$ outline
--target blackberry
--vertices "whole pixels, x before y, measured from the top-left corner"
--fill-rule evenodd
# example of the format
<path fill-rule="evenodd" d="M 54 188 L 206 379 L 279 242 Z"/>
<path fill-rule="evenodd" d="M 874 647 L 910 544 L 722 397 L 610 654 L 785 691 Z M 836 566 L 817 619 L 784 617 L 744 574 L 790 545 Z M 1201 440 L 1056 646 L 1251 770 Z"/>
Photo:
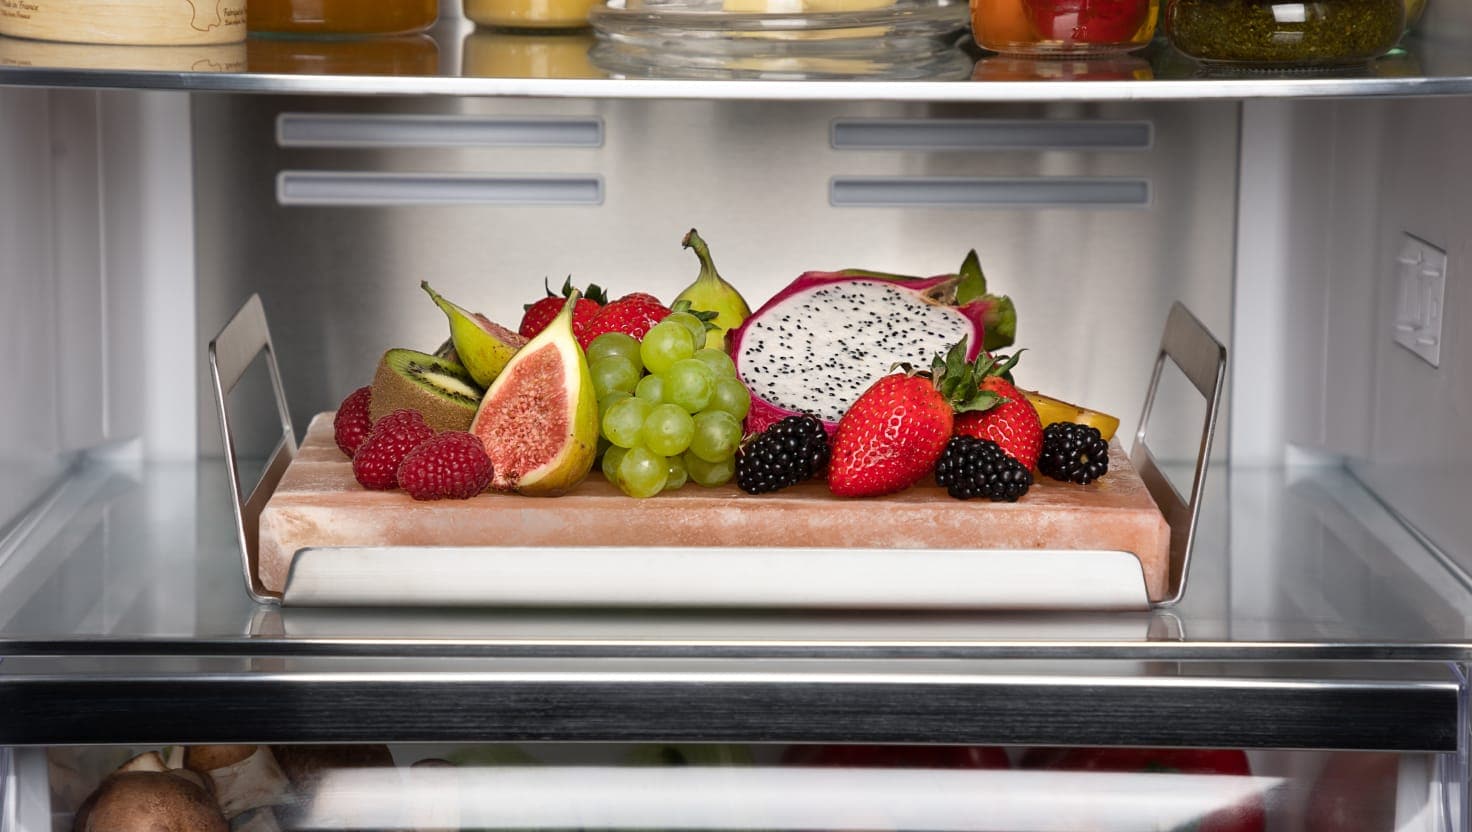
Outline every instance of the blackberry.
<path fill-rule="evenodd" d="M 1109 461 L 1109 447 L 1097 428 L 1069 422 L 1059 422 L 1049 425 L 1044 431 L 1042 448 L 1037 467 L 1044 474 L 1056 480 L 1086 485 L 1107 474 Z"/>
<path fill-rule="evenodd" d="M 995 502 L 1014 502 L 1027 492 L 1033 481 L 1030 471 L 992 441 L 958 434 L 949 440 L 935 468 L 936 482 L 945 487 L 950 496 L 960 499 L 986 497 Z"/>
<path fill-rule="evenodd" d="M 776 491 L 820 474 L 826 469 L 829 459 L 828 437 L 823 425 L 816 417 L 804 415 L 784 418 L 745 444 L 738 452 L 736 458 L 736 481 L 741 490 L 754 494 Z"/>

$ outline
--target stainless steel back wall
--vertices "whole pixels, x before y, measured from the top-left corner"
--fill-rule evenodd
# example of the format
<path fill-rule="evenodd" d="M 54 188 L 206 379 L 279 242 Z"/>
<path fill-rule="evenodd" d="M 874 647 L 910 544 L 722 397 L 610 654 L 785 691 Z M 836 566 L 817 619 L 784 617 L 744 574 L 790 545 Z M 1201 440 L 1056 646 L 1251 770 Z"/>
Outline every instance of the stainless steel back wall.
<path fill-rule="evenodd" d="M 1017 300 L 1025 382 L 1124 416 L 1131 432 L 1170 302 L 1183 299 L 1221 338 L 1230 335 L 1239 108 L 1232 103 L 989 106 L 860 103 L 327 99 L 207 95 L 194 99 L 199 331 L 207 340 L 252 291 L 263 296 L 283 362 L 286 387 L 297 427 L 370 379 L 378 356 L 390 345 L 432 349 L 445 337 L 444 319 L 417 287 L 424 278 L 449 296 L 512 326 L 546 280 L 600 283 L 617 294 L 643 289 L 670 298 L 696 275 L 696 261 L 678 245 L 683 232 L 696 226 L 711 245 L 721 270 L 756 306 L 802 271 L 860 266 L 919 275 L 953 271 L 969 248 L 977 248 L 994 287 Z M 406 122 L 287 118 L 287 148 L 278 144 L 278 116 L 310 113 L 418 116 Z M 200 407 L 202 453 L 219 454 L 213 412 L 207 400 Z M 1177 446 L 1185 458 L 1195 451 L 1188 417 Z M 289 197 L 306 193 L 315 204 L 280 204 L 278 187 Z M 427 116 L 447 116 L 453 117 L 439 134 Z"/>

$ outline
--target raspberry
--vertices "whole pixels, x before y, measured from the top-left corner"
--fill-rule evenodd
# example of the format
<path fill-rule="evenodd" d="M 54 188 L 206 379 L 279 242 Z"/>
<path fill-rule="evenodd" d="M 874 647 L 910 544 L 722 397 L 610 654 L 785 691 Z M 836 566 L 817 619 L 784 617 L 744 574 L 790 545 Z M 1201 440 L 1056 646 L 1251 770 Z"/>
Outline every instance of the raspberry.
<path fill-rule="evenodd" d="M 416 500 L 457 499 L 468 499 L 484 491 L 489 485 L 493 476 L 493 467 L 479 438 L 469 433 L 449 431 L 437 435 L 421 444 L 408 454 L 398 468 L 397 477 L 400 485 Z"/>
<path fill-rule="evenodd" d="M 343 400 L 339 406 L 334 419 L 335 442 L 350 460 L 371 431 L 373 424 L 369 414 L 371 395 L 371 387 L 365 386 L 356 390 Z"/>
<path fill-rule="evenodd" d="M 419 412 L 411 410 L 397 410 L 378 419 L 367 439 L 359 446 L 353 460 L 353 471 L 358 482 L 367 489 L 388 490 L 397 487 L 397 469 L 405 457 L 417 446 L 434 436 L 434 430 L 427 425 Z"/>

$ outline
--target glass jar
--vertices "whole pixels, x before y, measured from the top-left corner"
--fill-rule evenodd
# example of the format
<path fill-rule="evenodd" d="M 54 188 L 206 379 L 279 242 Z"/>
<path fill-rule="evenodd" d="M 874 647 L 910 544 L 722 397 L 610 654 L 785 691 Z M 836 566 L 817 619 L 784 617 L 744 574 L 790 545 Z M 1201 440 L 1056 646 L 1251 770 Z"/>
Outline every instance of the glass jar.
<path fill-rule="evenodd" d="M 1361 63 L 1383 55 L 1395 46 L 1405 29 L 1406 0 L 1193 0 L 1169 0 L 1165 15 L 1165 30 L 1173 45 L 1183 53 L 1202 61 L 1244 66 L 1305 67 Z"/>
<path fill-rule="evenodd" d="M 464 0 L 464 15 L 479 24 L 486 26 L 519 29 L 564 29 L 584 27 L 588 25 L 588 14 L 593 7 L 601 4 L 602 0 Z"/>
<path fill-rule="evenodd" d="M 1158 12 L 1158 0 L 970 0 L 973 36 L 978 44 L 988 50 L 1015 55 L 1073 57 L 1130 51 L 1146 46 L 1154 33 Z"/>
<path fill-rule="evenodd" d="M 247 8 L 248 28 L 253 32 L 311 35 L 380 35 L 417 33 L 429 28 L 438 17 L 438 0 L 250 0 Z"/>

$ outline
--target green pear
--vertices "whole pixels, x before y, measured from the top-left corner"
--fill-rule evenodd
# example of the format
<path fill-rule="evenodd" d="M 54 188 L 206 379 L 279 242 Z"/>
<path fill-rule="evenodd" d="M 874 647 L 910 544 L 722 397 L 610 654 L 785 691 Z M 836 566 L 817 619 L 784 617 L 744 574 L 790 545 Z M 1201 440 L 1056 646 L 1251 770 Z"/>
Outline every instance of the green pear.
<path fill-rule="evenodd" d="M 484 388 L 489 387 L 528 339 L 476 313 L 472 313 L 442 297 L 425 281 L 420 285 L 447 316 L 455 355 L 477 384 Z"/>

